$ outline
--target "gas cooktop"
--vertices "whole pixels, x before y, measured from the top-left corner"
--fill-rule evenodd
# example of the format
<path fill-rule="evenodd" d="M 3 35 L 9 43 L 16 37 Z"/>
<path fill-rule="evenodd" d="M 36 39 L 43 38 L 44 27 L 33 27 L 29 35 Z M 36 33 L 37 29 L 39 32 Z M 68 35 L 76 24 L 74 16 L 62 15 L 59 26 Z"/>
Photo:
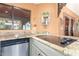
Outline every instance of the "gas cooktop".
<path fill-rule="evenodd" d="M 56 36 L 48 35 L 40 35 L 36 36 L 36 37 L 44 40 L 49 42 L 53 44 L 55 44 L 62 47 L 65 47 L 76 41 L 75 39 L 67 38 L 61 38 Z"/>

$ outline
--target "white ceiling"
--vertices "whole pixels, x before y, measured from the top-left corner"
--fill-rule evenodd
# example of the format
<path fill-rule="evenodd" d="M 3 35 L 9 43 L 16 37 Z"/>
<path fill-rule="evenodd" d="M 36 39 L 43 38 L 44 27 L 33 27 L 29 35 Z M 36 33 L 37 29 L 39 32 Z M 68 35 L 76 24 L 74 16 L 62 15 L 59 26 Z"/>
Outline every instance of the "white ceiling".
<path fill-rule="evenodd" d="M 79 4 L 77 3 L 67 3 L 66 7 L 73 11 L 75 13 L 79 16 Z"/>

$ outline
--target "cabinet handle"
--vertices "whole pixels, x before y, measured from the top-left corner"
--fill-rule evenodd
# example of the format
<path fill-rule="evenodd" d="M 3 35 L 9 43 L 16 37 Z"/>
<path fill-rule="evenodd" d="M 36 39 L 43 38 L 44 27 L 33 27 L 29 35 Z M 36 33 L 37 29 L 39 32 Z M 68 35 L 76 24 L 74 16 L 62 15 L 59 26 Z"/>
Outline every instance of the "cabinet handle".
<path fill-rule="evenodd" d="M 38 56 L 42 55 L 40 54 L 39 52 Z"/>

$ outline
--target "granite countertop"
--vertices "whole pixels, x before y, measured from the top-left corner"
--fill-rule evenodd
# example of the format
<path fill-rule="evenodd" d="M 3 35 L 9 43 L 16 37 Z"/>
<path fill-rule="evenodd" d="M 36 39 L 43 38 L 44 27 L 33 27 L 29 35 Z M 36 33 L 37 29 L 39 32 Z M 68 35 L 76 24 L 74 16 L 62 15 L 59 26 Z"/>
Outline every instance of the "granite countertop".
<path fill-rule="evenodd" d="M 26 37 L 24 38 L 30 37 L 42 42 L 43 43 L 51 47 L 53 47 L 57 50 L 58 50 L 62 52 L 63 51 L 63 47 L 50 43 L 47 41 L 43 39 L 38 38 L 35 36 L 39 36 L 44 34 L 34 34 L 30 32 L 26 32 L 25 34 L 17 34 L 19 33 L 12 34 L 1 35 L 3 36 L 0 35 L 0 41 L 10 40 L 19 38 L 23 38 Z M 56 39 L 59 39 L 55 37 L 53 37 Z M 58 40 L 53 41 L 56 42 Z M 52 42 L 51 39 L 50 41 Z"/>
<path fill-rule="evenodd" d="M 8 32 L 5 34 L 0 34 L 0 41 L 10 40 L 15 39 L 22 38 L 26 37 L 25 38 L 34 36 L 34 34 L 28 31 L 27 32 L 23 32 L 17 33 L 19 32 L 13 33 L 10 32 L 9 34 Z"/>
<path fill-rule="evenodd" d="M 66 47 L 61 45 L 59 42 L 60 41 L 60 38 L 64 38 L 65 37 L 65 38 L 72 38 L 72 39 L 77 39 L 78 41 L 79 37 L 72 37 L 72 36 L 55 36 L 55 35 L 43 35 L 43 34 L 34 34 L 30 32 L 27 32 L 23 34 L 23 33 L 18 34 L 18 33 L 15 33 L 15 34 L 6 34 L 6 35 L 0 35 L 0 41 L 11 40 L 11 39 L 24 38 L 24 37 L 27 38 L 27 37 L 30 37 L 35 39 L 61 52 L 61 53 L 63 53 L 63 54 L 67 54 L 66 50 L 67 50 Z M 67 48 L 70 48 L 72 44 L 68 45 Z M 72 47 L 71 49 L 73 49 Z M 74 52 L 75 55 L 75 52 Z M 41 37 L 40 37 L 41 36 Z M 65 52 L 64 52 L 65 51 Z M 65 53 L 66 52 L 66 53 Z"/>
<path fill-rule="evenodd" d="M 64 55 L 71 55 L 71 56 L 74 55 L 75 56 L 75 55 L 79 55 L 78 51 L 77 54 L 75 54 L 76 52 L 75 52 L 75 48 L 73 49 L 73 46 L 76 46 L 79 47 L 78 45 L 74 44 L 75 42 L 77 42 L 77 41 L 75 41 L 68 45 L 66 46 L 60 44 L 60 37 L 59 36 L 52 36 L 52 35 L 39 35 L 40 36 L 32 37 L 33 38 L 49 46 L 49 47 L 54 48 L 56 50 L 64 54 Z M 76 50 L 79 50 L 79 48 L 77 49 Z M 72 51 L 70 51 L 70 48 Z M 73 53 L 72 52 L 73 51 Z M 67 38 L 67 37 L 66 37 Z M 69 37 L 70 38 L 70 37 Z M 70 51 L 70 52 L 69 51 Z"/>

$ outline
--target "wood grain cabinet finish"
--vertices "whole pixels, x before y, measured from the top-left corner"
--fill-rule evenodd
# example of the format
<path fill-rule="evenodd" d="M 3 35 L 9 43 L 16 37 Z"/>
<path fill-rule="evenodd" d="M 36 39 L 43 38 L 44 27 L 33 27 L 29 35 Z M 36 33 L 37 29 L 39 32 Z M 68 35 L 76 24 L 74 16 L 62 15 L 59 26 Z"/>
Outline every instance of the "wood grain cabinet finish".
<path fill-rule="evenodd" d="M 13 11 L 14 20 L 21 20 L 22 24 L 22 25 L 26 24 L 26 22 L 30 21 L 30 10 L 26 10 L 16 7 L 15 8 L 14 6 Z"/>
<path fill-rule="evenodd" d="M 66 3 L 59 3 L 57 4 L 58 6 L 58 16 L 59 16 L 63 7 L 66 6 Z"/>
<path fill-rule="evenodd" d="M 7 5 L 3 4 L 0 4 L 0 17 L 2 17 L 7 18 L 5 17 L 10 18 L 11 18 L 12 12 L 12 6 Z"/>

